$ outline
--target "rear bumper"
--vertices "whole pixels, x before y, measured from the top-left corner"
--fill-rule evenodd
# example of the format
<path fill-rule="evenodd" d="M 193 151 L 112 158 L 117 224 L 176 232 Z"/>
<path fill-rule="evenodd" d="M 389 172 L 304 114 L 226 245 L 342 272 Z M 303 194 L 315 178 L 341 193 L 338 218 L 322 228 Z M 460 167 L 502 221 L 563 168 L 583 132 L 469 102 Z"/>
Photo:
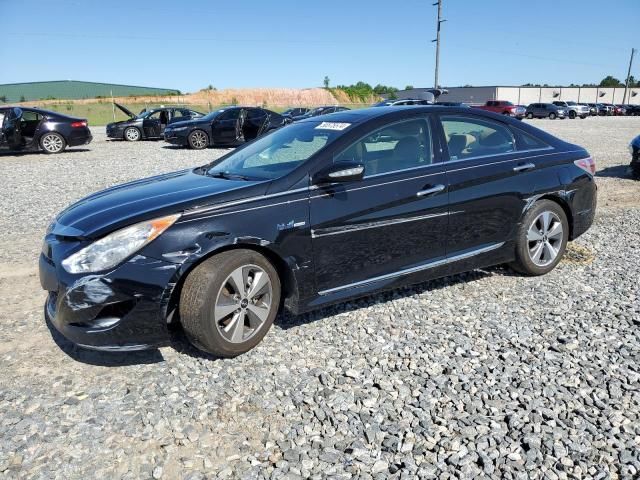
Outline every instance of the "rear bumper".
<path fill-rule="evenodd" d="M 139 255 L 106 274 L 70 275 L 60 266 L 56 267 L 50 259 L 41 253 L 39 264 L 40 285 L 49 293 L 45 305 L 45 318 L 54 328 L 70 341 L 80 346 L 92 349 L 114 351 L 118 350 L 127 351 L 145 349 L 165 345 L 170 341 L 166 320 L 166 309 L 174 283 L 170 282 L 179 265 L 144 257 Z"/>
<path fill-rule="evenodd" d="M 577 189 L 574 194 L 571 202 L 573 214 L 573 225 L 571 239 L 572 240 L 580 236 L 588 230 L 593 223 L 595 217 L 597 205 L 597 186 L 594 179 L 590 178 Z"/>
<path fill-rule="evenodd" d="M 76 131 L 72 131 L 72 132 L 67 139 L 67 145 L 72 147 L 75 146 L 87 145 L 91 143 L 93 139 L 90 130 L 88 128 Z"/>

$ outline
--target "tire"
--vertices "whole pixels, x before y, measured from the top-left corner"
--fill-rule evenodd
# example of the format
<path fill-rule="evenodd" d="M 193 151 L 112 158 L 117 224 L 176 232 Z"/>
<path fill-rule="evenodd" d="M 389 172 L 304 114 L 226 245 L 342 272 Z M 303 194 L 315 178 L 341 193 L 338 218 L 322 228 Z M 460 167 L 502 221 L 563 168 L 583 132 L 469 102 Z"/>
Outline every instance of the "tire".
<path fill-rule="evenodd" d="M 123 131 L 123 136 L 124 140 L 132 142 L 138 141 L 142 138 L 141 132 L 138 128 L 134 127 L 128 127 Z"/>
<path fill-rule="evenodd" d="M 577 116 L 575 111 L 570 111 L 569 114 L 569 118 L 571 119 L 575 119 L 576 117 Z"/>
<path fill-rule="evenodd" d="M 202 130 L 194 130 L 189 134 L 188 139 L 188 143 L 190 148 L 196 150 L 206 149 L 209 144 L 209 139 L 207 133 Z"/>
<path fill-rule="evenodd" d="M 529 119 L 533 119 L 534 117 L 533 113 L 530 112 L 526 114 L 526 118 Z"/>
<path fill-rule="evenodd" d="M 199 349 L 220 357 L 232 358 L 250 350 L 260 342 L 269 330 L 278 312 L 281 293 L 280 281 L 276 270 L 264 256 L 254 250 L 240 249 L 221 253 L 210 258 L 199 265 L 188 275 L 181 292 L 179 308 L 181 323 L 190 342 Z M 234 279 L 242 279 L 244 285 L 236 291 Z M 247 291 L 246 285 L 254 285 L 259 282 L 258 290 L 252 294 L 250 286 Z"/>
<path fill-rule="evenodd" d="M 549 119 L 553 120 L 557 118 L 557 117 L 556 113 L 552 112 L 551 112 L 548 117 Z"/>
<path fill-rule="evenodd" d="M 531 209 L 526 213 L 518 230 L 516 244 L 516 260 L 509 265 L 515 270 L 527 275 L 536 276 L 545 274 L 554 269 L 561 259 L 565 251 L 568 239 L 569 227 L 566 215 L 562 207 L 557 203 L 550 200 L 542 200 L 535 203 Z"/>
<path fill-rule="evenodd" d="M 587 117 L 587 115 L 581 115 L 580 118 L 582 119 L 586 119 Z"/>
<path fill-rule="evenodd" d="M 58 133 L 54 132 L 49 132 L 41 136 L 39 143 L 42 150 L 44 152 L 47 154 L 55 154 L 60 153 L 64 151 L 67 145 L 66 141 L 63 136 Z"/>

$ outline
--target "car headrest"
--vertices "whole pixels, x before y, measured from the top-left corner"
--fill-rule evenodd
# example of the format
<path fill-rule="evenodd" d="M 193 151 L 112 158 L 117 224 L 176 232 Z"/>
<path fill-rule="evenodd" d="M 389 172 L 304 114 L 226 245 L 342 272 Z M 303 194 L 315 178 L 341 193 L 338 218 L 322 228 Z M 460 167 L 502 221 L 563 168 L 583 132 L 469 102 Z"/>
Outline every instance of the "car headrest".
<path fill-rule="evenodd" d="M 397 162 L 403 164 L 413 164 L 417 163 L 420 153 L 420 148 L 418 140 L 415 137 L 407 136 L 398 141 L 394 148 L 394 156 Z"/>

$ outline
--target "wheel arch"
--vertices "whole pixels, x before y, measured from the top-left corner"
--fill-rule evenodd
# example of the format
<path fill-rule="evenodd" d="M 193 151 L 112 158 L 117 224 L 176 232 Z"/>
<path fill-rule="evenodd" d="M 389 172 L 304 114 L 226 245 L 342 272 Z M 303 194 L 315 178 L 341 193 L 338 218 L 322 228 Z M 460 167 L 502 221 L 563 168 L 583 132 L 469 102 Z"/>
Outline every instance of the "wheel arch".
<path fill-rule="evenodd" d="M 550 194 L 545 194 L 539 197 L 534 204 L 540 200 L 549 200 L 558 204 L 563 210 L 567 218 L 569 226 L 569 235 L 568 239 L 573 241 L 574 235 L 574 219 L 572 210 L 566 198 L 559 194 L 555 193 L 548 193 Z"/>
<path fill-rule="evenodd" d="M 178 307 L 183 286 L 186 279 L 195 268 L 214 256 L 227 251 L 243 249 L 252 250 L 263 255 L 275 268 L 281 284 L 281 304 L 279 308 L 289 299 L 293 302 L 294 309 L 297 305 L 298 293 L 298 287 L 297 280 L 291 266 L 276 252 L 272 249 L 259 245 L 251 243 L 236 243 L 232 244 L 224 245 L 212 250 L 188 265 L 188 267 L 180 272 L 173 288 L 170 293 L 167 303 L 163 310 L 163 315 L 165 320 L 172 311 L 178 312 Z M 171 323 L 179 322 L 179 318 L 174 315 L 171 319 Z"/>

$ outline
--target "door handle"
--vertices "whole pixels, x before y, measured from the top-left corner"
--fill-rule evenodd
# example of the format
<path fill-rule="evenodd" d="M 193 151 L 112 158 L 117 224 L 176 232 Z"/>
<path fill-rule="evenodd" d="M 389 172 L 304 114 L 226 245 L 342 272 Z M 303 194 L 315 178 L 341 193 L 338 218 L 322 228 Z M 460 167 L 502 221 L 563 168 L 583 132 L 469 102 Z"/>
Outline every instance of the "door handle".
<path fill-rule="evenodd" d="M 535 164 L 531 163 L 527 163 L 525 164 L 519 165 L 513 168 L 513 171 L 516 172 L 521 172 L 531 170 L 535 168 Z"/>
<path fill-rule="evenodd" d="M 435 194 L 441 192 L 445 189 L 445 186 L 441 184 L 437 184 L 439 185 L 430 186 L 427 188 L 418 192 L 417 192 L 416 196 L 419 197 L 427 196 Z"/>

